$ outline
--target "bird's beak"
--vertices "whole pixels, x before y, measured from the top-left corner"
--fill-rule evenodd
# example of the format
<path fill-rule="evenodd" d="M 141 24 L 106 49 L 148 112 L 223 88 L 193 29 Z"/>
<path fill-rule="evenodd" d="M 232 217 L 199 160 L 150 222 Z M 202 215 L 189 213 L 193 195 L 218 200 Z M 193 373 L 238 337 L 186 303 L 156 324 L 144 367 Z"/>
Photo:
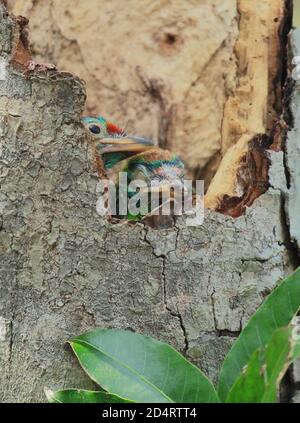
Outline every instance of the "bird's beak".
<path fill-rule="evenodd" d="M 102 154 L 107 153 L 124 152 L 141 153 L 149 149 L 155 147 L 152 141 L 141 137 L 133 136 L 126 136 L 118 138 L 112 137 L 108 137 L 98 141 L 97 147 Z"/>

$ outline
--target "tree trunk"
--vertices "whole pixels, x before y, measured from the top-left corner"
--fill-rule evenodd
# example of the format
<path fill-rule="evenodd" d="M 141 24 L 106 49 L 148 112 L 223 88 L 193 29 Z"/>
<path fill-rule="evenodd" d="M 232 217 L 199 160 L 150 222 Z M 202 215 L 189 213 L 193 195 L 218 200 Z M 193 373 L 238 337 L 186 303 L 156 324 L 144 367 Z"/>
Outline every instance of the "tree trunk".
<path fill-rule="evenodd" d="M 144 61 L 139 65 L 133 55 L 124 65 L 122 47 L 130 56 L 128 40 L 136 37 L 126 23 L 120 33 L 103 25 L 101 34 L 89 34 L 90 22 L 82 20 L 82 32 L 70 24 L 70 15 L 63 22 L 62 8 L 69 2 L 23 2 L 39 33 L 45 22 L 38 12 L 52 10 L 46 37 L 34 40 L 33 49 L 49 52 L 43 57 L 60 65 L 69 61 L 67 69 L 87 79 L 89 96 L 87 106 L 84 83 L 72 74 L 32 65 L 26 34 L 26 20 L 8 15 L 4 6 L 0 4 L 0 54 L 6 66 L 5 78 L 0 78 L 0 338 L 0 401 L 5 402 L 46 401 L 42 388 L 91 387 L 91 382 L 85 376 L 65 343 L 70 337 L 97 326 L 130 329 L 167 341 L 184 353 L 216 381 L 220 365 L 231 344 L 249 318 L 280 279 L 290 273 L 299 263 L 300 230 L 299 225 L 299 177 L 297 173 L 299 152 L 299 103 L 296 90 L 291 110 L 295 118 L 295 128 L 289 134 L 286 149 L 283 148 L 284 126 L 276 124 L 282 113 L 282 82 L 285 77 L 287 24 L 290 16 L 290 2 L 279 1 L 251 2 L 229 0 L 201 2 L 183 24 L 169 26 L 187 4 L 178 0 L 167 14 L 151 9 L 153 20 L 144 19 L 143 41 Z M 126 109 L 136 132 L 154 136 L 160 144 L 184 153 L 190 174 L 214 177 L 208 192 L 204 225 L 196 227 L 187 226 L 185 216 L 176 218 L 174 227 L 157 230 L 143 224 L 110 223 L 96 213 L 98 173 L 94 158 L 94 146 L 79 121 L 84 109 L 98 112 L 101 104 L 105 113 L 120 118 Z M 83 32 L 88 37 L 102 36 L 108 40 L 97 60 L 94 45 L 82 40 Z M 197 52 L 197 43 L 204 37 L 209 41 L 205 58 Z M 300 46 L 296 31 L 292 36 L 293 55 Z M 252 24 L 261 43 L 258 48 L 255 36 L 247 38 Z M 163 26 L 163 33 L 155 32 L 150 22 Z M 122 46 L 118 42 L 127 31 L 129 35 Z M 80 13 L 79 8 L 69 9 L 71 15 Z M 98 72 L 101 78 L 92 90 Z M 154 41 L 149 53 L 150 33 Z M 135 14 L 145 13 L 136 6 Z M 258 14 L 253 4 L 260 5 Z M 112 7 L 115 2 L 104 2 Z"/>

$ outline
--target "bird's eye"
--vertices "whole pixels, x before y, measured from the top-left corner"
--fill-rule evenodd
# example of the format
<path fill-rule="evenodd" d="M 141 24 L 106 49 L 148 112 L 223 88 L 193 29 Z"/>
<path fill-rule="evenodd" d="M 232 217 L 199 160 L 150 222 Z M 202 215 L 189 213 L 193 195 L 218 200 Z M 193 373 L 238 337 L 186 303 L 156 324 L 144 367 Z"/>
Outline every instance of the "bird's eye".
<path fill-rule="evenodd" d="M 100 127 L 96 125 L 91 125 L 89 128 L 90 131 L 94 134 L 99 134 L 101 131 Z"/>

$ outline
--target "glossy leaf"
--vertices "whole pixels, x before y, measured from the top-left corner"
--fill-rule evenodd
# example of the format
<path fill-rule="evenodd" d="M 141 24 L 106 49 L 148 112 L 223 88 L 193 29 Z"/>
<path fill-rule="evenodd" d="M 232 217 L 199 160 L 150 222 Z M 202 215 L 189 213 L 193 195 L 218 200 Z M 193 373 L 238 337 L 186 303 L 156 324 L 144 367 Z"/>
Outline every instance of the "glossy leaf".
<path fill-rule="evenodd" d="M 45 393 L 48 401 L 51 403 L 109 403 L 131 403 L 132 401 L 108 393 L 103 391 L 92 391 L 76 389 L 70 389 L 55 391 L 55 392 L 45 388 Z"/>
<path fill-rule="evenodd" d="M 249 362 L 244 371 L 235 382 L 227 398 L 226 402 L 241 403 L 274 403 L 278 402 L 278 396 L 279 386 L 281 381 L 292 361 L 300 355 L 299 345 L 300 341 L 293 336 L 293 328 L 292 327 L 281 328 L 275 331 L 269 343 L 265 349 L 260 349 L 254 352 Z"/>
<path fill-rule="evenodd" d="M 288 325 L 299 309 L 300 303 L 300 268 L 296 272 L 282 282 L 268 297 L 251 319 L 236 341 L 225 359 L 221 370 L 218 391 L 221 400 L 225 401 L 229 392 L 235 381 L 240 375 L 244 367 L 249 361 L 253 353 L 260 348 L 264 348 L 271 338 L 274 331 L 277 329 Z"/>
<path fill-rule="evenodd" d="M 190 363 L 179 353 L 167 344 L 139 334 L 128 331 L 101 329 L 97 329 L 70 340 L 70 343 L 83 368 L 89 376 L 93 380 L 108 392 L 140 402 L 180 403 L 185 402 L 195 403 L 218 402 L 217 394 L 212 384 L 197 367 Z"/>

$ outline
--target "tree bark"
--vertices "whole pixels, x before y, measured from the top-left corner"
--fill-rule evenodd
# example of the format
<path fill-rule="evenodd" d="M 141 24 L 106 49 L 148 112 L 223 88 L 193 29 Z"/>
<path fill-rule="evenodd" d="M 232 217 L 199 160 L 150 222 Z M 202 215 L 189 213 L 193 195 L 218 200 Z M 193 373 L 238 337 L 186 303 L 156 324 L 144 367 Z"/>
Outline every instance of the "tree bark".
<path fill-rule="evenodd" d="M 10 17 L 0 4 L 0 53 L 6 64 L 6 78 L 0 81 L 0 282 L 0 401 L 22 402 L 45 401 L 43 388 L 90 387 L 91 383 L 83 373 L 65 342 L 70 337 L 95 327 L 114 327 L 134 330 L 169 342 L 201 367 L 206 374 L 216 381 L 220 365 L 231 344 L 249 318 L 280 279 L 290 273 L 299 263 L 299 256 L 292 241 L 299 236 L 294 201 L 298 207 L 299 181 L 293 159 L 299 139 L 292 131 L 288 139 L 288 156 L 281 149 L 265 152 L 270 162 L 268 176 L 269 189 L 238 217 L 234 218 L 207 209 L 203 226 L 187 227 L 185 216 L 177 218 L 173 228 L 156 230 L 142 224 L 130 225 L 125 222 L 113 225 L 96 213 L 98 173 L 94 163 L 94 147 L 79 121 L 85 106 L 85 90 L 83 82 L 71 74 L 36 66 L 33 71 L 28 68 L 31 58 L 28 50 L 24 19 Z M 290 221 L 294 229 L 290 238 Z"/>
<path fill-rule="evenodd" d="M 87 98 L 85 113 L 99 113 L 125 126 L 131 131 L 151 138 L 161 146 L 169 148 L 180 154 L 185 163 L 189 175 L 197 179 L 205 179 L 206 189 L 217 172 L 206 201 L 214 207 L 223 194 L 234 195 L 235 179 L 242 149 L 246 150 L 248 141 L 258 133 L 268 133 L 280 113 L 281 101 L 281 84 L 282 50 L 281 29 L 288 13 L 285 0 L 205 0 L 200 2 L 192 0 L 159 1 L 147 0 L 108 1 L 100 0 L 79 1 L 69 0 L 15 0 L 13 12 L 30 18 L 31 44 L 34 55 L 39 60 L 57 64 L 59 68 L 80 76 L 86 82 Z M 223 161 L 222 172 L 218 171 L 221 160 L 228 150 L 227 158 Z"/>

